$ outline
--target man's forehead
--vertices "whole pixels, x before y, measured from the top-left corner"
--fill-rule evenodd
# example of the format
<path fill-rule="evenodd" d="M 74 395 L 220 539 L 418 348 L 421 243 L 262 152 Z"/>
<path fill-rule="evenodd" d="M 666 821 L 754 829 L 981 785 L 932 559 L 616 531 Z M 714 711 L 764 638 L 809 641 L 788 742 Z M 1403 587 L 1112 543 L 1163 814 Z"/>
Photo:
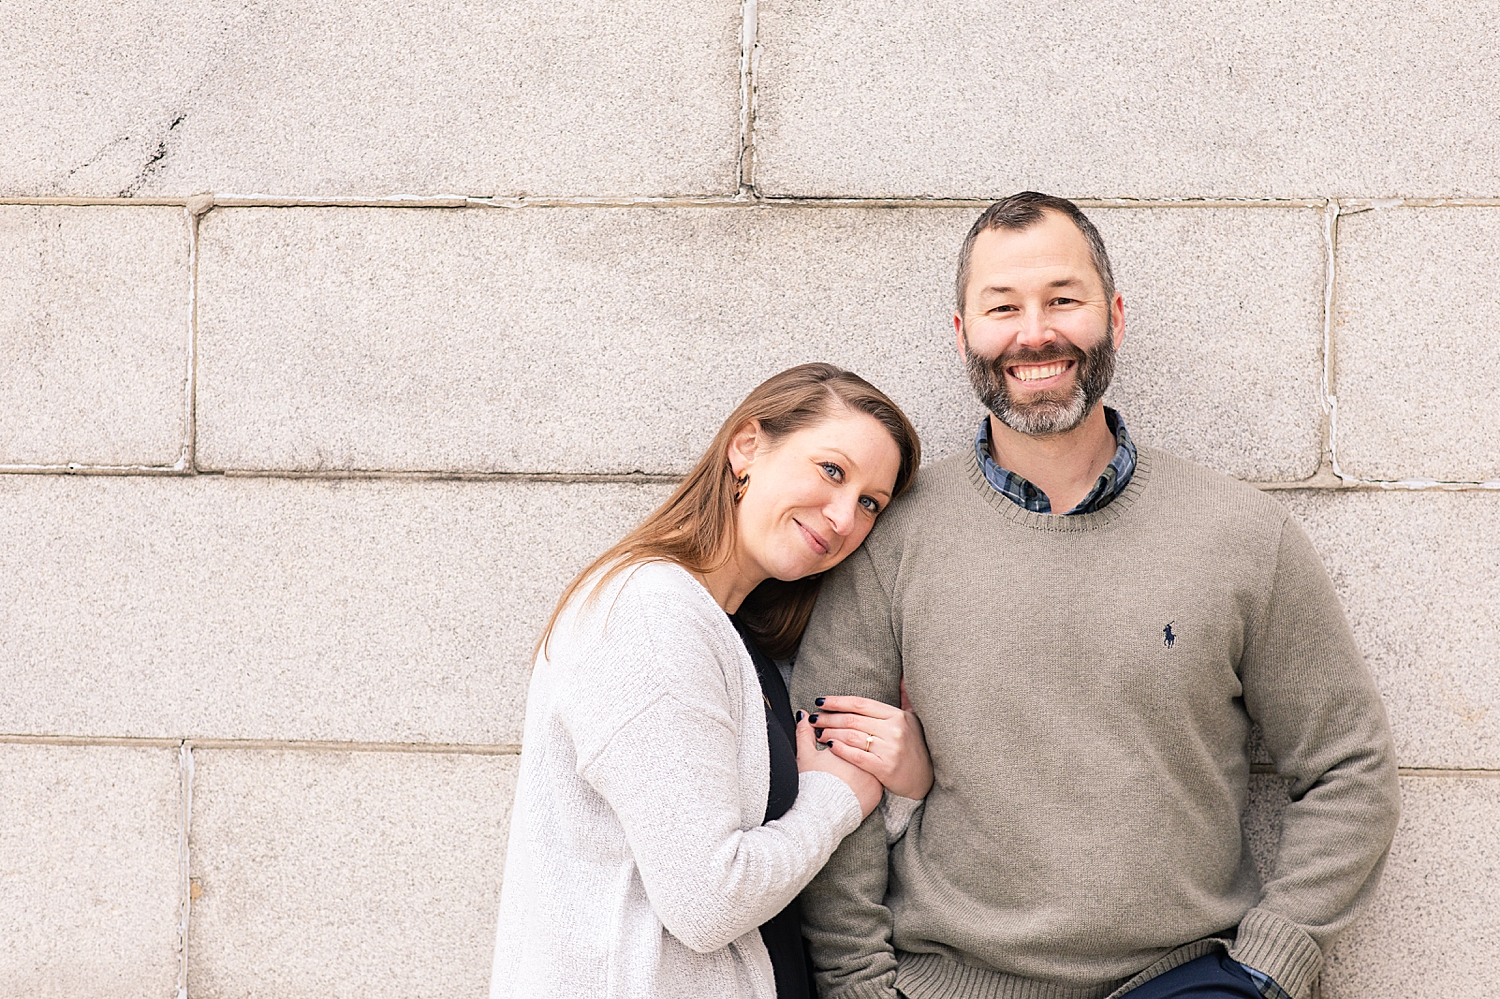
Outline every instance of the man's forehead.
<path fill-rule="evenodd" d="M 1094 270 L 1087 242 L 1080 231 L 1065 218 L 1050 214 L 1046 219 L 1024 230 L 988 229 L 976 238 L 971 259 L 971 281 L 980 288 L 1008 287 L 1017 284 L 1061 287 L 1065 284 L 1090 283 Z"/>

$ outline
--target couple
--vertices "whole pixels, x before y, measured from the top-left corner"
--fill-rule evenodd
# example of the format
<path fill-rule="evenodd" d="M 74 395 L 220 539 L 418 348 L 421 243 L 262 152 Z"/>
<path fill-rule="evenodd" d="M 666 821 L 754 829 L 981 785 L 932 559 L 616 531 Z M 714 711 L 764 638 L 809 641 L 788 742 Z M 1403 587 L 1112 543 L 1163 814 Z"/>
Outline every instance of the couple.
<path fill-rule="evenodd" d="M 1399 789 L 1385 712 L 1316 551 L 1281 506 L 1252 488 L 1131 440 L 1119 414 L 1100 405 L 1124 331 L 1124 313 L 1100 235 L 1072 202 L 1026 191 L 990 206 L 974 224 L 960 252 L 954 320 L 959 352 L 987 414 L 970 449 L 918 471 L 919 443 L 910 422 L 886 396 L 856 376 L 824 364 L 801 365 L 768 379 L 737 408 L 674 496 L 567 588 L 537 649 L 500 911 L 491 997 L 762 997 L 1070 999 L 1307 998 L 1329 946 L 1373 892 L 1396 825 Z M 1243 839 L 1253 722 L 1291 792 L 1273 868 L 1263 883 Z"/>

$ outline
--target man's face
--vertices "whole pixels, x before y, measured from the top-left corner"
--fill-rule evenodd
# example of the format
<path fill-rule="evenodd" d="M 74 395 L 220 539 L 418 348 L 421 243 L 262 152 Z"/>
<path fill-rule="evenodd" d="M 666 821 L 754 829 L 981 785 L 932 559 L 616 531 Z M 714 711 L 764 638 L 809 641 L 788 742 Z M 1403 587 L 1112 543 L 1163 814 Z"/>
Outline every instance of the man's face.
<path fill-rule="evenodd" d="M 958 345 L 977 396 L 998 419 L 1018 432 L 1034 436 L 1062 435 L 1080 425 L 1101 399 L 1113 376 L 1115 354 L 1125 331 L 1121 296 L 1108 302 L 1082 232 L 1065 216 L 1048 211 L 1037 225 L 1021 231 L 991 229 L 979 234 L 973 247 L 964 312 L 954 316 Z"/>

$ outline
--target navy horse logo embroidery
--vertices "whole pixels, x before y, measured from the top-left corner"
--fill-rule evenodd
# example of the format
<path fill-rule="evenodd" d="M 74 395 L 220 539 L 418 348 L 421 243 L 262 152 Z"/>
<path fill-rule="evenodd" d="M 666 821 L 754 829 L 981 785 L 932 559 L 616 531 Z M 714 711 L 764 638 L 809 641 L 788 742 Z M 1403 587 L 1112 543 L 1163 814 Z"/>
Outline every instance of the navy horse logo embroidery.
<path fill-rule="evenodd" d="M 1177 637 L 1172 630 L 1172 624 L 1176 622 L 1170 622 L 1163 628 L 1164 638 L 1164 645 L 1168 648 L 1173 648 Z"/>

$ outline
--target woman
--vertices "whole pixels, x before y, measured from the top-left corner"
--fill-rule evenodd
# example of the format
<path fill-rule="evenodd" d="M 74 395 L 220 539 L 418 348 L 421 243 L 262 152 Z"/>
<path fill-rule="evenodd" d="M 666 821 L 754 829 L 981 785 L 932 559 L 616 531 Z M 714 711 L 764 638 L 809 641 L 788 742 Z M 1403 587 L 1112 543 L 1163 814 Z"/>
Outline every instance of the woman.
<path fill-rule="evenodd" d="M 756 388 L 725 422 L 700 461 L 668 501 L 566 588 L 537 647 L 503 887 L 491 997 L 796 997 L 811 995 L 794 898 L 837 846 L 882 800 L 878 772 L 896 794 L 919 798 L 931 784 L 931 766 L 910 714 L 857 698 L 829 699 L 828 707 L 864 714 L 860 733 L 845 729 L 820 753 L 809 721 L 791 716 L 784 680 L 771 660 L 793 652 L 816 599 L 819 577 L 859 547 L 882 509 L 908 488 L 919 464 L 919 440 L 909 421 L 887 397 L 855 375 L 822 363 L 785 370 Z"/>

